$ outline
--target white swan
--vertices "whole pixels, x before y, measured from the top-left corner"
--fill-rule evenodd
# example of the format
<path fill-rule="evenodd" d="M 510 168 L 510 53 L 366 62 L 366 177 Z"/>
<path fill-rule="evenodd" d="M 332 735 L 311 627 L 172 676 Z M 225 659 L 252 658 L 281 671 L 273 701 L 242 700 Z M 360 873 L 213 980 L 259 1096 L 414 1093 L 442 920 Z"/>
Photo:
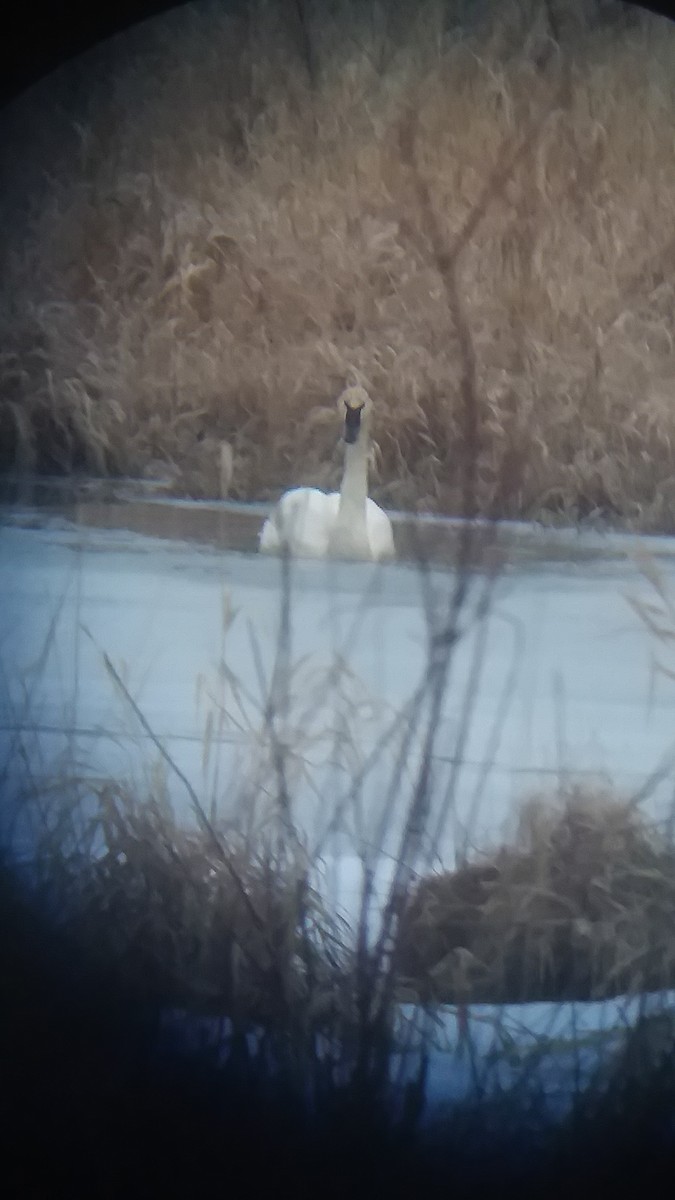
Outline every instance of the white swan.
<path fill-rule="evenodd" d="M 296 556 L 350 558 L 377 560 L 392 558 L 395 553 L 391 522 L 383 510 L 368 497 L 368 463 L 373 403 L 364 388 L 355 386 L 346 389 L 341 395 L 338 404 L 344 407 L 345 464 L 340 493 L 327 493 L 311 487 L 292 488 L 282 496 L 261 529 L 259 547 L 265 553 L 289 553 Z"/>

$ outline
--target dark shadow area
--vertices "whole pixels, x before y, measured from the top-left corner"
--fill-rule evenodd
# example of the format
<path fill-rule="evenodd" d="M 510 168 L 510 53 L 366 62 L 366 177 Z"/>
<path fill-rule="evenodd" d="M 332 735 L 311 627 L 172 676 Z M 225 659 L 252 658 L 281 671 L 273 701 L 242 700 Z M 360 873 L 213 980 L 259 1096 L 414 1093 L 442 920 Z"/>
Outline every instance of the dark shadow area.
<path fill-rule="evenodd" d="M 41 0 L 25 9 L 13 5 L 2 21 L 0 68 L 0 104 L 4 104 L 54 70 L 104 40 L 121 33 L 138 22 L 149 19 L 173 7 L 179 7 L 180 3 L 167 4 L 164 0 L 121 0 L 100 4 L 92 8 L 57 5 Z"/>
<path fill-rule="evenodd" d="M 310 1115 L 297 1080 L 274 1072 L 265 1053 L 248 1051 L 246 1039 L 234 1039 L 225 1058 L 195 1043 L 190 1051 L 160 1036 L 160 1000 L 138 977 L 82 951 L 74 938 L 38 909 L 11 870 L 2 869 L 0 956 L 4 1176 L 11 1194 L 30 1195 L 39 1182 L 49 1182 L 49 1194 L 113 1195 L 194 1192 L 216 1179 L 224 1189 L 237 1179 L 254 1195 L 280 1183 L 297 1188 L 320 1188 L 323 1195 L 370 1194 L 385 1188 L 388 1194 L 473 1195 L 485 1187 L 525 1195 L 564 1195 L 570 1187 L 644 1183 L 675 1164 L 675 1082 L 672 1026 L 665 1020 L 640 1022 L 608 1081 L 579 1099 L 571 1117 L 553 1134 L 537 1127 L 533 1098 L 524 1080 L 523 1091 L 462 1107 L 421 1139 L 407 1120 L 392 1119 L 378 1090 L 327 1084 Z M 405 1103 L 412 1112 L 421 1099 L 411 1085 Z"/>

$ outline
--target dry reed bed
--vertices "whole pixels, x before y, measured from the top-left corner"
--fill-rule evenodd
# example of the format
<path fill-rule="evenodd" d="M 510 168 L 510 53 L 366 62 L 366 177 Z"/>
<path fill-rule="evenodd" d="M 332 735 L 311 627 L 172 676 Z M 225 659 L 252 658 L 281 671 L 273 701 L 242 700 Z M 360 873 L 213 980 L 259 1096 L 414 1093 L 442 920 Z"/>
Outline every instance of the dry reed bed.
<path fill-rule="evenodd" d="M 448 1176 L 466 1181 L 456 1195 L 475 1195 L 476 1185 L 515 1183 L 519 1194 L 567 1195 L 569 1186 L 612 1178 L 637 1179 L 648 1163 L 672 1166 L 673 1028 L 668 1016 L 642 1021 L 592 1087 L 580 1097 L 571 1118 L 557 1131 L 540 1131 L 525 1070 L 522 1090 L 464 1106 L 436 1125 L 430 1144 L 415 1135 L 415 1089 L 410 1090 L 411 1113 L 400 1127 L 376 1098 L 365 1111 L 335 1087 L 324 1092 L 316 1121 L 311 1123 L 286 1078 L 271 1091 L 268 1075 L 255 1076 L 255 1061 L 223 1065 L 197 1051 L 189 1060 L 157 1059 L 152 1013 L 119 988 L 114 974 L 94 972 L 27 907 L 0 863 L 0 954 L 3 966 L 2 1011 L 3 1084 L 8 1103 L 2 1134 L 6 1175 L 22 1192 L 48 1172 L 76 1194 L 93 1185 L 104 1194 L 126 1188 L 150 1190 L 166 1178 L 169 1192 L 240 1169 L 257 1182 L 278 1182 L 279 1175 L 305 1185 L 328 1184 L 328 1194 L 368 1178 L 393 1184 L 393 1195 L 423 1183 L 427 1195 L 446 1195 Z M 74 1150 L 84 1142 L 88 1153 L 83 1159 Z M 523 1183 L 537 1182 L 538 1188 L 524 1193 Z"/>
<path fill-rule="evenodd" d="M 397 969 L 418 997 L 436 1002 L 517 1002 L 529 1000 L 594 999 L 663 989 L 675 986 L 675 850 L 671 841 L 650 827 L 631 802 L 623 802 L 607 790 L 590 791 L 575 786 L 563 791 L 553 806 L 538 796 L 523 807 L 516 842 L 452 872 L 422 878 L 412 895 L 399 934 Z"/>
<path fill-rule="evenodd" d="M 165 804 L 152 799 L 140 804 L 124 786 L 108 783 L 88 792 L 85 816 L 82 794 L 72 802 L 58 826 L 44 834 L 37 852 L 43 888 L 87 958 L 114 972 L 139 996 L 163 1008 L 181 1007 L 279 1031 L 292 1029 L 301 1041 L 319 1032 L 350 1038 L 357 1027 L 356 932 L 332 915 L 330 903 L 317 892 L 309 860 L 289 832 L 273 826 L 245 838 L 233 832 L 184 831 Z M 538 1000 L 596 999 L 675 987 L 675 851 L 669 838 L 653 829 L 634 806 L 606 790 L 569 786 L 554 797 L 536 797 L 522 806 L 515 841 L 452 871 L 423 876 L 409 890 L 394 949 L 395 997 L 429 1003 L 511 1003 Z"/>
<path fill-rule="evenodd" d="M 310 886 L 306 857 L 290 831 L 267 824 L 259 837 L 238 838 L 231 829 L 188 833 L 178 826 L 162 797 L 140 801 L 122 784 L 75 782 L 60 806 L 52 793 L 37 859 L 42 894 L 56 915 L 60 937 L 17 897 L 6 863 L 0 865 L 3 946 L 8 979 L 20 974 L 26 992 L 11 996 L 10 1040 L 42 1039 L 72 1031 L 73 1046 L 63 1052 L 72 1088 L 63 1113 L 87 1127 L 98 1145 L 101 1113 L 119 1113 L 126 1103 L 144 1131 L 196 1113 L 202 1146 L 205 1120 L 217 1143 L 234 1130 L 233 1154 L 269 1127 L 270 1144 L 292 1146 L 295 1165 L 303 1159 L 310 1133 L 301 1099 L 312 1094 L 324 1154 L 380 1162 L 409 1152 L 422 1165 L 426 1151 L 415 1135 L 423 1077 L 408 1088 L 404 1114 L 394 1119 L 375 1075 L 360 1080 L 353 1051 L 363 1039 L 384 1038 L 387 1063 L 395 1047 L 390 1017 L 379 1031 L 362 1022 L 363 967 L 350 950 L 353 940 Z M 630 806 L 608 793 L 570 788 L 556 799 L 539 797 L 524 808 L 516 840 L 476 866 L 421 880 L 411 894 L 395 952 L 397 981 L 390 1000 L 441 1002 L 606 996 L 621 990 L 672 985 L 675 855 Z M 578 1095 L 573 1115 L 544 1153 L 587 1155 L 594 1163 L 619 1137 L 632 1147 L 670 1145 L 668 1115 L 672 1110 L 673 1020 L 666 1015 L 641 1022 L 617 1053 L 608 1055 L 589 1089 Z M 525 1062 L 521 1088 L 471 1104 L 438 1127 L 445 1163 L 480 1163 L 486 1141 L 507 1151 L 522 1133 L 537 1082 Z M 182 1069 L 173 1057 L 157 1059 L 158 1016 L 175 1006 L 190 1014 L 230 1018 L 229 1054 L 225 1066 L 207 1042 Z M 42 1077 L 62 1051 L 49 1043 L 18 1062 L 18 1079 L 34 1079 L 53 1105 L 53 1082 Z M 475 965 L 484 951 L 487 966 L 471 978 L 452 971 L 452 946 Z M 47 1021 L 40 1014 L 40 977 L 52 970 Z M 246 1050 L 246 1033 L 263 1029 L 257 1048 Z M 635 1120 L 636 1097 L 647 1118 Z M 374 976 L 365 991 L 374 995 L 379 981 Z M 47 1068 L 37 1067 L 40 1053 L 47 1054 Z"/>
<path fill-rule="evenodd" d="M 673 343 L 675 36 L 659 18 L 600 3 L 487 5 L 476 15 L 451 0 L 411 6 L 352 6 L 346 0 L 332 7 L 253 5 L 237 16 L 205 3 L 177 9 L 61 72 L 66 124 L 48 125 L 49 87 L 16 107 L 15 121 L 38 160 L 17 145 L 7 191 L 0 323 L 3 344 L 0 425 L 5 466 L 141 473 L 156 458 L 179 466 L 178 491 L 211 496 L 221 491 L 218 447 L 225 440 L 234 450 L 233 497 L 270 498 L 291 481 L 331 484 L 339 471 L 332 397 L 354 368 L 373 390 L 379 406 L 373 492 L 385 504 L 455 513 L 461 509 L 462 428 L 458 387 L 460 354 L 400 141 L 401 121 L 415 110 L 417 162 L 449 244 L 489 190 L 486 208 L 458 262 L 458 281 L 478 365 L 478 499 L 481 510 L 535 518 L 601 516 L 646 528 L 672 529 L 675 507 L 671 446 L 675 423 L 669 398 L 675 363 Z M 500 162 L 522 139 L 526 148 L 498 187 L 488 183 Z M 27 191 L 45 163 L 49 182 Z"/>
<path fill-rule="evenodd" d="M 63 809 L 63 820 L 40 837 L 36 852 L 43 895 L 71 933 L 85 959 L 111 972 L 142 1000 L 163 1008 L 185 1008 L 193 1013 L 212 1014 L 251 1026 L 306 1035 L 338 1018 L 346 1020 L 350 1004 L 349 955 L 342 926 L 330 914 L 309 881 L 308 863 L 298 844 L 269 828 L 245 837 L 233 831 L 188 831 L 178 825 L 167 803 L 152 797 L 140 804 L 126 786 L 111 781 L 86 789 L 75 788 Z"/>

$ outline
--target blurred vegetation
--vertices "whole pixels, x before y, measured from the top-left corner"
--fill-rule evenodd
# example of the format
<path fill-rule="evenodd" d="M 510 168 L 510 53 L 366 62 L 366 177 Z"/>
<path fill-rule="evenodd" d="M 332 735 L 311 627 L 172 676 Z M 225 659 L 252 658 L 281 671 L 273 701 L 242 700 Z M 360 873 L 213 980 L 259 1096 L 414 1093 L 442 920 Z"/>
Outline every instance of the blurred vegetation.
<path fill-rule="evenodd" d="M 332 401 L 350 371 L 357 371 L 375 398 L 378 418 L 371 490 L 385 506 L 461 512 L 463 458 L 477 453 L 477 506 L 500 516 L 551 519 L 603 518 L 643 529 L 672 529 L 675 497 L 672 473 L 673 261 L 675 34 L 663 18 L 606 0 L 522 0 L 480 5 L 441 0 L 395 4 L 259 0 L 241 6 L 201 3 L 179 7 L 103 45 L 17 100 L 5 117 L 0 313 L 0 441 L 5 468 L 135 474 L 165 469 L 180 494 L 267 499 L 291 483 L 334 485 L 339 474 Z M 468 448 L 461 413 L 461 349 L 419 200 L 420 178 L 448 245 L 474 222 L 457 260 L 457 282 L 476 357 L 476 445 Z M 400 141 L 412 112 L 417 179 Z M 511 155 L 514 166 L 494 183 Z"/>

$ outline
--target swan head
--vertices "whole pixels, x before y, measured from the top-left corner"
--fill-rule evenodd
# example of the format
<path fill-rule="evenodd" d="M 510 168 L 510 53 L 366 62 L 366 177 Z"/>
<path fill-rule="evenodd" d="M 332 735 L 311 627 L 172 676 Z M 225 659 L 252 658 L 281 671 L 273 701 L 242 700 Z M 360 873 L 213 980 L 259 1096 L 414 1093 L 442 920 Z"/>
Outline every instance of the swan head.
<path fill-rule="evenodd" d="M 372 402 L 366 390 L 360 386 L 352 386 L 347 388 L 342 392 L 338 401 L 338 406 L 344 419 L 344 439 L 346 443 L 353 444 L 357 442 L 362 430 L 369 431 L 372 411 Z"/>

